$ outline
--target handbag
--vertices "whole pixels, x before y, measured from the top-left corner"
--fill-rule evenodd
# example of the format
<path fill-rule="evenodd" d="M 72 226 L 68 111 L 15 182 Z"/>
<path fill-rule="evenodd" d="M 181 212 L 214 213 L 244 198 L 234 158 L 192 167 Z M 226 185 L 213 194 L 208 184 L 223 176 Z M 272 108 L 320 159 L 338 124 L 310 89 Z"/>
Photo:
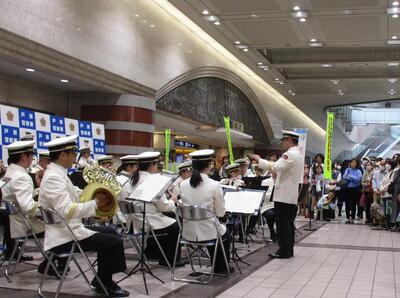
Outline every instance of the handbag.
<path fill-rule="evenodd" d="M 361 206 L 359 207 L 365 207 L 367 204 L 367 197 L 364 192 L 361 196 L 359 205 Z"/>
<path fill-rule="evenodd" d="M 319 182 L 319 180 L 316 185 L 316 190 L 317 194 L 322 191 L 321 186 Z"/>

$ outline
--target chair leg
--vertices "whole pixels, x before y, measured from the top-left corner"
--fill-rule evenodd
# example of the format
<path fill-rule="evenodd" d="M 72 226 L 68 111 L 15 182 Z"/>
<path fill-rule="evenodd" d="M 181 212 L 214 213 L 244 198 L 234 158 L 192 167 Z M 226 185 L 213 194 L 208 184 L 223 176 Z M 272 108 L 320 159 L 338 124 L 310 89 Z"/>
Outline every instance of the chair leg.
<path fill-rule="evenodd" d="M 157 245 L 160 250 L 162 255 L 168 266 L 170 270 L 172 269 L 171 265 L 168 260 L 162 247 L 155 234 L 153 230 L 151 230 L 152 235 L 155 240 Z"/>
<path fill-rule="evenodd" d="M 11 283 L 11 279 L 14 273 L 18 263 L 20 260 L 22 256 L 23 252 L 23 246 L 25 243 L 24 241 L 23 244 L 20 249 L 18 253 L 17 258 L 13 264 L 13 261 L 18 249 L 19 249 L 19 243 L 21 242 L 16 241 L 12 252 L 9 259 L 6 270 L 5 271 L 5 275 L 9 283 L 10 281 Z M 12 270 L 10 271 L 11 266 L 12 266 Z"/>
<path fill-rule="evenodd" d="M 227 276 L 231 275 L 230 274 L 230 271 L 229 264 L 227 260 L 227 258 L 223 244 L 222 238 L 219 235 L 217 243 L 218 242 L 220 242 L 221 249 L 223 254 L 224 260 L 226 266 L 227 272 Z"/>
<path fill-rule="evenodd" d="M 45 297 L 42 292 L 42 290 L 44 283 L 45 280 L 51 263 L 52 265 L 53 263 L 54 255 L 51 251 L 49 256 L 48 261 L 46 265 L 45 270 L 41 279 L 41 281 L 39 285 L 38 292 L 38 296 L 41 297 Z M 61 277 L 60 278 L 61 280 Z"/>
<path fill-rule="evenodd" d="M 210 282 L 212 279 L 214 275 L 214 273 L 216 261 L 218 246 L 218 239 L 215 243 L 215 247 L 214 250 L 212 263 L 211 270 L 208 282 Z"/>
<path fill-rule="evenodd" d="M 63 272 L 56 292 L 55 297 L 56 298 L 59 296 L 63 282 L 64 282 L 65 278 L 68 268 L 69 265 L 71 261 L 75 248 L 75 244 L 73 244 L 70 252 Z M 47 270 L 48 270 L 48 267 L 50 266 L 47 266 Z M 45 274 L 47 275 L 47 271 L 46 272 Z M 46 264 L 48 265 L 50 264 Z"/>
<path fill-rule="evenodd" d="M 178 251 L 179 249 L 181 235 L 179 232 L 178 237 L 175 251 L 174 258 L 172 266 L 171 275 L 174 280 L 175 277 L 175 269 L 177 258 Z"/>

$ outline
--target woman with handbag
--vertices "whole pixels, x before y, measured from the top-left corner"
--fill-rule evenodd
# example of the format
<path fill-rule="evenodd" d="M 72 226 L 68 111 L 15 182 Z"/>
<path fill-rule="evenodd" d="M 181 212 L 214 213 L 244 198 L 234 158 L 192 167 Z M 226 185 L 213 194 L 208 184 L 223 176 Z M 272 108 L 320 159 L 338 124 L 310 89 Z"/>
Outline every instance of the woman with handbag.
<path fill-rule="evenodd" d="M 346 218 L 347 216 L 346 224 L 353 224 L 355 219 L 356 211 L 356 205 L 360 197 L 361 189 L 362 171 L 357 167 L 359 167 L 359 163 L 357 159 L 352 159 L 350 162 L 350 167 L 346 169 L 345 174 L 344 172 L 343 179 L 347 181 L 346 190 Z"/>
<path fill-rule="evenodd" d="M 362 210 L 364 207 L 366 214 L 366 219 L 365 224 L 369 224 L 372 223 L 370 208 L 373 201 L 373 194 L 372 181 L 374 173 L 373 167 L 371 162 L 367 162 L 365 168 L 366 169 L 363 175 L 361 183 L 362 187 L 362 194 L 361 196 L 359 205 L 361 210 L 361 214 L 362 214 Z"/>

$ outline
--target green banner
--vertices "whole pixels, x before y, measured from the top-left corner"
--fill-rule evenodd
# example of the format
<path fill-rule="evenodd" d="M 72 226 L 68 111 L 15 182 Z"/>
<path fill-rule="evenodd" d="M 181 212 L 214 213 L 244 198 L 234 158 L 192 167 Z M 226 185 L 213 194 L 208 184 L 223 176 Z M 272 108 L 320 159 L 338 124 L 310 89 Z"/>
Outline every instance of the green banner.
<path fill-rule="evenodd" d="M 232 164 L 234 163 L 234 159 L 233 152 L 231 136 L 230 127 L 230 118 L 228 117 L 224 117 L 224 121 L 226 133 L 227 140 L 228 146 L 228 150 L 229 154 L 230 164 Z"/>
<path fill-rule="evenodd" d="M 327 179 L 332 179 L 332 141 L 333 137 L 334 121 L 334 113 L 332 112 L 328 112 L 327 115 L 326 137 L 325 151 L 324 170 L 324 178 Z"/>
<path fill-rule="evenodd" d="M 168 170 L 169 159 L 170 147 L 170 138 L 171 130 L 169 129 L 165 129 L 165 156 L 164 169 L 167 170 Z"/>

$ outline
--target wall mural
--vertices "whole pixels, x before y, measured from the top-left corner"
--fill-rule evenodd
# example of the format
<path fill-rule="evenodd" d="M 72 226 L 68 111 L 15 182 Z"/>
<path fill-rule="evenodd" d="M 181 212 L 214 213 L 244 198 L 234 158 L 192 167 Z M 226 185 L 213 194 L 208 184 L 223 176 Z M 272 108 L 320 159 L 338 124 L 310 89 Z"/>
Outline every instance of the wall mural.
<path fill-rule="evenodd" d="M 211 77 L 194 79 L 179 86 L 158 100 L 156 104 L 158 109 L 178 114 L 184 117 L 190 118 L 200 122 L 218 127 L 223 127 L 223 116 L 229 116 L 232 120 L 243 124 L 243 132 L 252 136 L 256 141 L 265 142 L 267 139 L 266 133 L 256 110 L 249 100 L 239 88 L 227 81 L 219 78 Z"/>

